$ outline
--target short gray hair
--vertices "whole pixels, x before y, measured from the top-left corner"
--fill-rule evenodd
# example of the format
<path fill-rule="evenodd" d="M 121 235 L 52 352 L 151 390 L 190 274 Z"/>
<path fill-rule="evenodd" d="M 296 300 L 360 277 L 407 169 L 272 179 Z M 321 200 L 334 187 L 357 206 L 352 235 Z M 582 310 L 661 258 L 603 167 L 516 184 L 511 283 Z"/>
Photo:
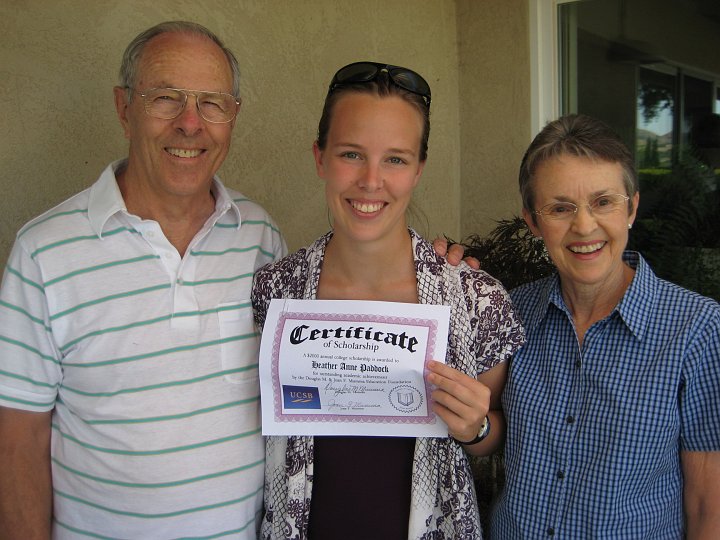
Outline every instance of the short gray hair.
<path fill-rule="evenodd" d="M 119 74 L 121 88 L 133 88 L 137 78 L 139 61 L 148 42 L 156 36 L 166 33 L 182 33 L 206 37 L 218 45 L 225 55 L 231 68 L 233 83 L 233 95 L 238 99 L 240 94 L 240 71 L 238 61 L 234 55 L 215 34 L 205 27 L 196 23 L 185 21 L 166 21 L 144 31 L 133 39 L 124 52 Z"/>
<path fill-rule="evenodd" d="M 537 168 L 546 161 L 562 155 L 567 155 L 620 164 L 623 172 L 623 181 L 626 193 L 630 198 L 628 207 L 631 212 L 633 196 L 639 191 L 639 186 L 634 157 L 631 151 L 618 135 L 604 122 L 586 115 L 576 114 L 568 114 L 548 123 L 532 141 L 523 157 L 519 173 L 519 187 L 524 208 L 532 213 L 534 220 L 534 191 L 532 183 Z"/>

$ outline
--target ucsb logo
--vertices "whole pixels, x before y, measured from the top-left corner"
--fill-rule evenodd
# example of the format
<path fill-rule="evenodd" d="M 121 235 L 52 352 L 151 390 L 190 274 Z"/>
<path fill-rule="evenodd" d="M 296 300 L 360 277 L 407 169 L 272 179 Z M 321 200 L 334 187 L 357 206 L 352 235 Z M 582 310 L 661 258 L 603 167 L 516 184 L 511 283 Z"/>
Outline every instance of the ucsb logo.
<path fill-rule="evenodd" d="M 317 387 L 308 387 L 283 385 L 283 401 L 285 409 L 321 409 L 319 391 Z"/>

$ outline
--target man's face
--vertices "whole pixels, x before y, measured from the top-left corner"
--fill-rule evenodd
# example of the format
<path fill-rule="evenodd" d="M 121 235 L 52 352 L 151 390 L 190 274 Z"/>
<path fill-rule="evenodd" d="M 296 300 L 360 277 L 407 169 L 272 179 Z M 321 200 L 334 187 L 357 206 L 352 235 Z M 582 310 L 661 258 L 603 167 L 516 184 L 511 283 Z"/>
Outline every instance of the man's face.
<path fill-rule="evenodd" d="M 115 88 L 116 108 L 126 136 L 130 140 L 128 165 L 125 175 L 125 182 L 156 202 L 181 198 L 206 196 L 213 177 L 228 153 L 234 121 L 222 124 L 206 122 L 199 114 L 194 96 L 189 95 L 185 108 L 179 116 L 170 120 L 155 118 L 145 113 L 143 97 L 138 94 L 150 89 L 166 87 L 205 91 L 232 93 L 233 83 L 231 69 L 225 55 L 217 45 L 205 37 L 180 33 L 166 33 L 155 37 L 147 44 L 140 58 L 137 78 L 130 103 L 125 89 Z"/>

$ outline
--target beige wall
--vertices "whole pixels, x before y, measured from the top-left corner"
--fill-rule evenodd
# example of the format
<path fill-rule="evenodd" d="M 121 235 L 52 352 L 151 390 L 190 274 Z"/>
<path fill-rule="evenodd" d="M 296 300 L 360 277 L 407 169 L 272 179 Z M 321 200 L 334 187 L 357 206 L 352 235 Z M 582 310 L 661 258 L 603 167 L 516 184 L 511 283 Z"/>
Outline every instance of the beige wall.
<path fill-rule="evenodd" d="M 327 83 L 335 70 L 346 63 L 366 58 L 412 67 L 429 79 L 433 92 L 432 125 L 428 163 L 415 199 L 428 221 L 416 223 L 422 232 L 431 236 L 444 233 L 454 238 L 488 229 L 493 220 L 515 211 L 514 166 L 529 136 L 529 89 L 527 85 L 527 9 L 525 0 L 231 0 L 80 1 L 10 0 L 0 3 L 0 116 L 3 128 L 0 149 L 0 264 L 6 259 L 17 229 L 27 220 L 91 184 L 109 161 L 126 155 L 126 144 L 114 113 L 112 93 L 123 48 L 140 31 L 165 19 L 186 19 L 200 22 L 215 31 L 236 53 L 241 63 L 243 106 L 235 130 L 232 150 L 220 173 L 226 183 L 264 205 L 278 221 L 292 250 L 306 244 L 328 228 L 321 185 L 314 172 L 311 149 Z"/>
<path fill-rule="evenodd" d="M 520 161 L 531 137 L 530 116 L 531 90 L 530 85 L 528 1 L 524 0 L 457 0 L 457 7 L 459 56 L 461 168 L 461 231 L 463 239 L 472 234 L 484 234 L 494 227 L 495 221 L 520 214 L 521 204 L 517 184 L 517 173 Z"/>

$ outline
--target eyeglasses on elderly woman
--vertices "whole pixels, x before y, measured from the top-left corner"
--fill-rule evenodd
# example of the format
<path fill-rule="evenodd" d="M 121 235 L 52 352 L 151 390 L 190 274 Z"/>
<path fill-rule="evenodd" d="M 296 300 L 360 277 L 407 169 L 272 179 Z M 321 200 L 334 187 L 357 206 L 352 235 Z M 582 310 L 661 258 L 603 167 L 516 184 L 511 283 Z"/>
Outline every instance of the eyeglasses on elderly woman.
<path fill-rule="evenodd" d="M 590 213 L 595 216 L 602 216 L 612 214 L 618 211 L 629 200 L 628 196 L 621 194 L 603 194 L 593 199 L 586 205 Z M 540 216 L 545 220 L 553 221 L 564 220 L 571 220 L 578 212 L 579 206 L 571 202 L 556 202 L 545 205 L 533 213 Z"/>

